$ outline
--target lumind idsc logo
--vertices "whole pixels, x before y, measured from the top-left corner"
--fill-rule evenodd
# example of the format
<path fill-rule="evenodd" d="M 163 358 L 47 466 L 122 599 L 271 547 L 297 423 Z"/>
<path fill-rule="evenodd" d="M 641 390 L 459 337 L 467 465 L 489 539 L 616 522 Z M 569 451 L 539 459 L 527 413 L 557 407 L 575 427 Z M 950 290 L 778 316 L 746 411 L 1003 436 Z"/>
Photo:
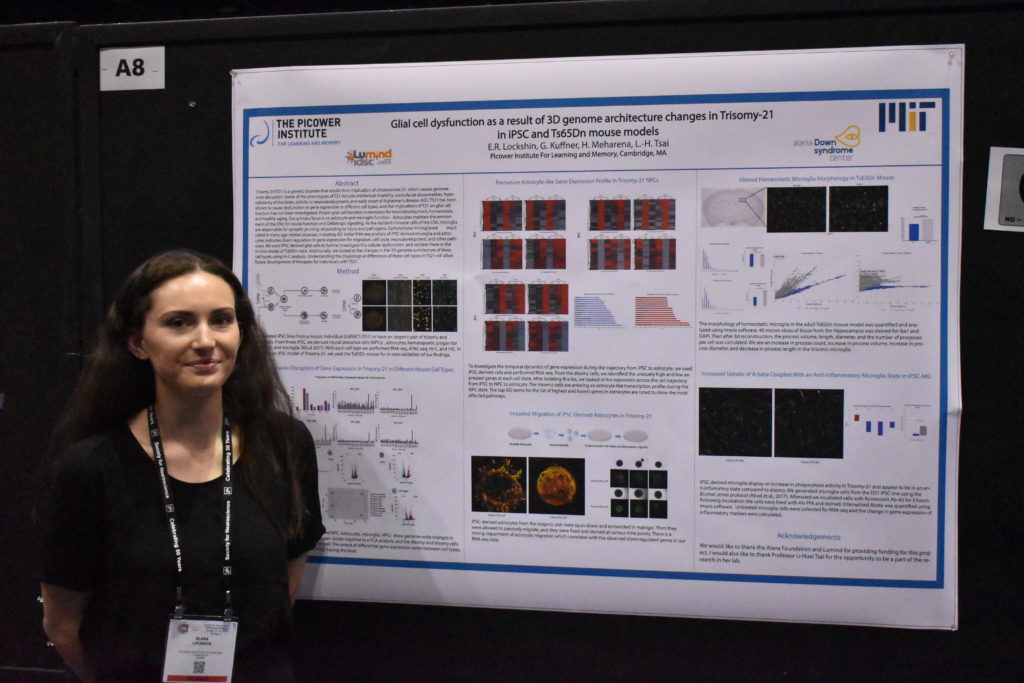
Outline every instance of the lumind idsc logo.
<path fill-rule="evenodd" d="M 346 160 L 351 164 L 357 166 L 369 166 L 390 164 L 393 158 L 392 149 L 387 150 L 367 151 L 349 150 L 346 156 Z"/>

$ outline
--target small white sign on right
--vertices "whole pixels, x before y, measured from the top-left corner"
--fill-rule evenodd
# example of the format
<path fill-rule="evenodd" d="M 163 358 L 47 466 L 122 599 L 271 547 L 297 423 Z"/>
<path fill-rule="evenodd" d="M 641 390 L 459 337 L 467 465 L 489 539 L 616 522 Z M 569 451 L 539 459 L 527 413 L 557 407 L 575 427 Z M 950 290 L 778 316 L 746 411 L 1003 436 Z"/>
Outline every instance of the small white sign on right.
<path fill-rule="evenodd" d="M 992 147 L 990 153 L 984 227 L 989 230 L 1024 232 L 1024 148 Z"/>

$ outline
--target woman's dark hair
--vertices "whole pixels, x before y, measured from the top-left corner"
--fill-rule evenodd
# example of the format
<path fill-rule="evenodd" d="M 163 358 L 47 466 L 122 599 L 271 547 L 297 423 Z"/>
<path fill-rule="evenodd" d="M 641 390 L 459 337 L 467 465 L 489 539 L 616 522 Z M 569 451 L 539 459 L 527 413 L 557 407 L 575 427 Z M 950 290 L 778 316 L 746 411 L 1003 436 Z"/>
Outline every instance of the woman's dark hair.
<path fill-rule="evenodd" d="M 290 539 L 298 534 L 305 511 L 299 487 L 297 467 L 298 453 L 290 402 L 278 375 L 267 340 L 241 283 L 227 265 L 212 256 L 185 250 L 173 250 L 151 257 L 128 276 L 115 298 L 100 329 L 96 346 L 87 360 L 67 410 L 54 433 L 50 452 L 58 458 L 73 442 L 122 426 L 155 400 L 155 381 L 151 364 L 132 355 L 127 347 L 130 335 L 141 332 L 151 305 L 151 293 L 165 282 L 188 273 L 205 272 L 224 280 L 234 292 L 236 316 L 242 339 L 233 372 L 223 387 L 224 412 L 239 430 L 246 464 L 238 472 L 246 480 L 255 497 L 270 510 L 280 511 L 271 517 L 284 520 L 283 530 Z M 272 491 L 282 481 L 289 483 L 286 500 Z"/>

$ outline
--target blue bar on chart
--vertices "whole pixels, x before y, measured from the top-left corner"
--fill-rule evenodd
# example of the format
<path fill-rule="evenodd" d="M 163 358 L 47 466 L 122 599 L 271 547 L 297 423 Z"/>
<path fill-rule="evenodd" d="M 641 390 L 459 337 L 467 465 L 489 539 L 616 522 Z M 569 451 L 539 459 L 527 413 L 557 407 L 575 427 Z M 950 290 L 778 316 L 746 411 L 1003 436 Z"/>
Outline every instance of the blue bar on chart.
<path fill-rule="evenodd" d="M 623 327 L 616 320 L 612 312 L 601 298 L 596 296 L 576 296 L 574 300 L 574 326 L 579 327 Z"/>
<path fill-rule="evenodd" d="M 768 298 L 767 290 L 761 287 L 753 287 L 748 290 L 747 299 L 751 307 L 763 307 L 767 304 Z"/>
<path fill-rule="evenodd" d="M 923 241 L 934 241 L 933 219 L 920 219 L 915 222 L 908 223 L 906 241 L 916 242 Z"/>
<path fill-rule="evenodd" d="M 298 409 L 308 412 L 331 412 L 331 404 L 329 401 L 325 401 L 318 403 L 313 402 L 307 388 L 301 388 L 301 403 L 294 406 Z"/>
<path fill-rule="evenodd" d="M 886 422 L 882 420 L 878 420 L 876 434 L 879 436 L 883 436 L 886 428 Z M 872 421 L 868 420 L 866 423 L 866 433 L 872 433 Z M 888 428 L 891 430 L 895 429 L 896 425 L 895 421 L 888 421 Z"/>

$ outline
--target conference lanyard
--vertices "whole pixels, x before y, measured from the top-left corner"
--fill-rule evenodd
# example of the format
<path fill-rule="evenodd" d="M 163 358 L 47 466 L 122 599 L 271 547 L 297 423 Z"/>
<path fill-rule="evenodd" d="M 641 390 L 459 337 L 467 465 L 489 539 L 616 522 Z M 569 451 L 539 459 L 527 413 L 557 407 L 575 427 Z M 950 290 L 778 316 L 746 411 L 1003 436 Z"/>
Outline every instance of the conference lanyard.
<path fill-rule="evenodd" d="M 166 462 L 154 407 L 150 405 L 148 409 L 149 433 L 155 461 L 158 467 L 164 502 L 166 516 L 176 563 L 177 582 L 176 589 L 174 619 L 180 619 L 185 614 L 185 608 L 183 591 L 184 579 L 178 522 L 167 470 Z M 231 600 L 230 580 L 232 571 L 231 560 L 231 522 L 232 480 L 232 439 L 229 421 L 225 415 L 223 425 L 223 484 L 222 488 L 224 505 L 224 552 L 222 573 L 225 592 L 224 620 L 232 620 L 234 616 Z"/>

